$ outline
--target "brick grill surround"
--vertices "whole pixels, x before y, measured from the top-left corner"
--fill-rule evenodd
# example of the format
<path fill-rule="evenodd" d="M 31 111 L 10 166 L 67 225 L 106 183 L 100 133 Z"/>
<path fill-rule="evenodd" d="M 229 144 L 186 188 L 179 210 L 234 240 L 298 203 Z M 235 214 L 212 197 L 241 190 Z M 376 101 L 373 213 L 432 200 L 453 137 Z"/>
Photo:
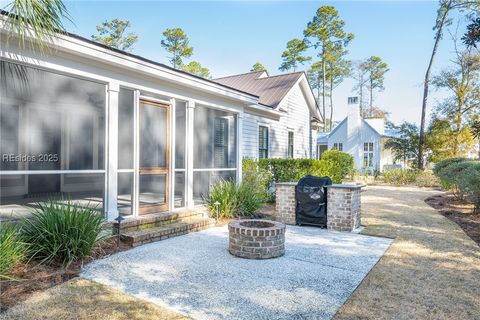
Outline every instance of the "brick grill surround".
<path fill-rule="evenodd" d="M 327 229 L 339 231 L 352 231 L 360 226 L 361 204 L 361 189 L 365 186 L 352 184 L 334 184 L 327 187 Z M 276 183 L 276 201 L 275 220 L 287 224 L 292 225 L 296 224 L 295 212 L 296 208 L 295 190 L 296 182 Z"/>
<path fill-rule="evenodd" d="M 243 258 L 252 259 L 268 259 L 283 256 L 285 252 L 285 224 L 273 221 L 257 220 L 253 219 L 251 220 L 238 220 L 230 222 L 228 226 L 229 232 L 229 251 L 232 255 Z"/>

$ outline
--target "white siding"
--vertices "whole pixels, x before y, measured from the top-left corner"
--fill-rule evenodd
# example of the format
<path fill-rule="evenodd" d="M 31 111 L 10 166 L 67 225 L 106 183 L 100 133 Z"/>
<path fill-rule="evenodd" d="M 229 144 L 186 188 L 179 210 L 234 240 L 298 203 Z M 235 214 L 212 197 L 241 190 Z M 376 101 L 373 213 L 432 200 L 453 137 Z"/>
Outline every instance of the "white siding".
<path fill-rule="evenodd" d="M 243 157 L 258 158 L 258 125 L 267 125 L 269 128 L 269 143 L 268 158 L 287 158 L 288 130 L 294 131 L 294 158 L 308 158 L 310 155 L 310 147 L 309 138 L 313 143 L 316 138 L 316 132 L 309 133 L 310 127 L 310 113 L 306 99 L 299 85 L 297 84 L 279 106 L 280 110 L 286 111 L 285 115 L 282 115 L 279 120 L 266 118 L 265 117 L 246 112 L 244 116 L 242 144 L 243 148 Z"/>

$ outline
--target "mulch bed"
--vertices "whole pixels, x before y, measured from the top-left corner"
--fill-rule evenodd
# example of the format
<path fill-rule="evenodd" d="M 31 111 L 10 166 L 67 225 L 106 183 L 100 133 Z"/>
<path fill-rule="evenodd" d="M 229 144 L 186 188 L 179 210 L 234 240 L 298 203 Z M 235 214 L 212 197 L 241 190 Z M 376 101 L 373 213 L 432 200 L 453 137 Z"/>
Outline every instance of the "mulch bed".
<path fill-rule="evenodd" d="M 425 202 L 438 211 L 444 216 L 458 224 L 470 238 L 476 242 L 480 247 L 480 215 L 476 214 L 472 214 L 473 209 L 473 205 L 463 200 L 459 200 L 454 198 L 453 194 L 449 193 L 444 193 L 444 194 L 433 196 L 426 199 Z"/>
<path fill-rule="evenodd" d="M 4 280 L 0 281 L 0 312 L 6 310 L 16 304 L 27 299 L 31 295 L 36 292 L 45 290 L 52 287 L 67 281 L 78 276 L 83 266 L 97 259 L 104 258 L 113 254 L 116 252 L 116 242 L 113 238 L 105 241 L 95 249 L 91 255 L 81 261 L 71 264 L 68 268 L 64 268 L 54 265 L 39 264 L 32 262 L 17 267 L 8 275 L 14 280 Z M 127 250 L 131 247 L 121 244 L 120 249 L 122 251 Z"/>

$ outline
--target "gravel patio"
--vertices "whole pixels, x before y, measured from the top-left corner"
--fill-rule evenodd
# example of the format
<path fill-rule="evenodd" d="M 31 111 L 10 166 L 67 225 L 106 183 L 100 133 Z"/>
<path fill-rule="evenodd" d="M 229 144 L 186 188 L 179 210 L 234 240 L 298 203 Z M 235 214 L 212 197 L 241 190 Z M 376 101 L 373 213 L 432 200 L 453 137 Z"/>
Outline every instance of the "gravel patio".
<path fill-rule="evenodd" d="M 350 233 L 342 233 L 316 228 L 287 226 L 285 256 L 268 260 L 248 260 L 231 256 L 227 251 L 228 235 L 227 227 L 223 226 L 182 236 L 136 248 L 87 265 L 81 276 L 110 286 L 132 295 L 197 319 L 330 319 L 348 298 L 389 247 L 393 240 Z"/>

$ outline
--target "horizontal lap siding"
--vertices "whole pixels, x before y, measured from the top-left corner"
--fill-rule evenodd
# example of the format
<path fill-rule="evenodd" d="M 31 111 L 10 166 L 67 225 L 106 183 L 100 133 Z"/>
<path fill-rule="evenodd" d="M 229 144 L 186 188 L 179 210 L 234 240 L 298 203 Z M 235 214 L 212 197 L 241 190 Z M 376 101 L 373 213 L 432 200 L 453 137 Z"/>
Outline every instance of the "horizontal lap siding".
<path fill-rule="evenodd" d="M 283 110 L 288 110 L 288 113 L 281 117 L 280 120 L 273 120 L 252 114 L 246 113 L 243 119 L 243 135 L 242 139 L 243 153 L 243 157 L 258 158 L 258 126 L 265 123 L 269 128 L 269 150 L 268 154 L 270 158 L 285 158 L 287 155 L 288 129 L 293 129 L 294 133 L 294 154 L 295 158 L 305 158 L 309 157 L 309 138 L 310 140 L 309 127 L 310 115 L 307 103 L 298 84 L 289 94 L 280 107 Z M 316 137 L 316 133 L 312 136 Z"/>

